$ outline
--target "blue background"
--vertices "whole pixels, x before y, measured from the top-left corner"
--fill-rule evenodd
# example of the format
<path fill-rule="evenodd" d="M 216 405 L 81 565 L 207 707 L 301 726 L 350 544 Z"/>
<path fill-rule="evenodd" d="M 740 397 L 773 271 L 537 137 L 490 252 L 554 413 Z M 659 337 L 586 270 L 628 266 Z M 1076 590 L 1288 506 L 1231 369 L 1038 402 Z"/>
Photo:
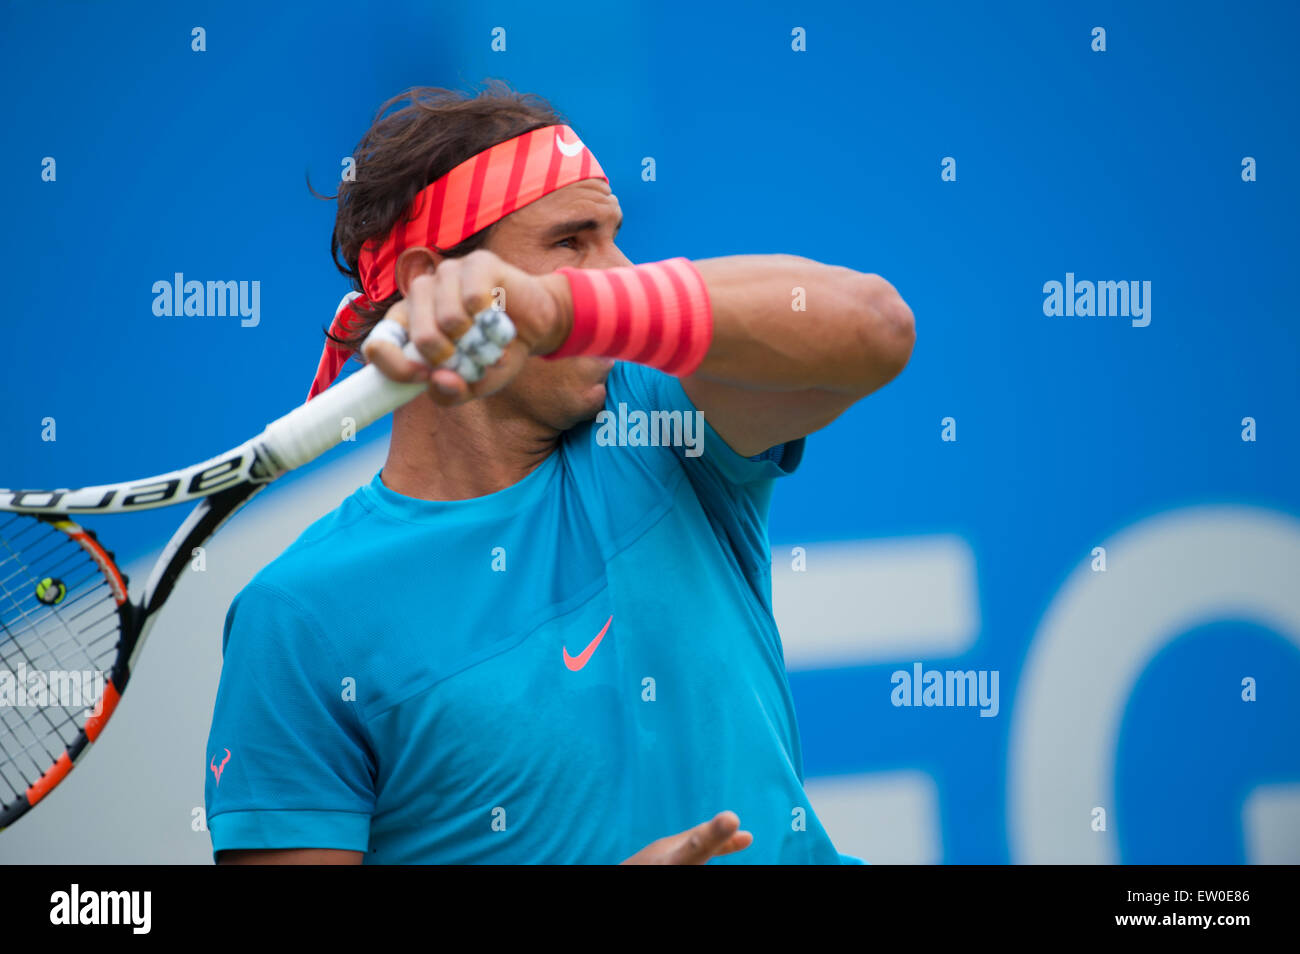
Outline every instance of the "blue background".
<path fill-rule="evenodd" d="M 980 635 L 970 653 L 944 666 L 1000 669 L 1005 709 L 1038 620 L 1067 575 L 1104 538 L 1146 516 L 1184 505 L 1231 502 L 1299 513 L 1295 291 L 1297 183 L 1297 6 L 1283 3 L 622 4 L 571 12 L 525 3 L 110 4 L 60 2 L 0 7 L 6 221 L 0 248 L 9 280 L 0 452 L 7 486 L 75 486 L 168 471 L 239 443 L 305 397 L 330 311 L 347 286 L 328 258 L 334 204 L 311 197 L 305 179 L 331 194 L 347 156 L 383 100 L 412 85 L 466 86 L 494 76 L 552 100 L 599 158 L 626 213 L 619 244 L 634 261 L 782 251 L 885 275 L 916 313 L 918 343 L 905 374 L 811 440 L 802 472 L 776 495 L 772 539 L 803 542 L 950 533 L 964 536 L 979 562 Z M 1116 761 L 1116 804 L 1132 818 L 1120 846 L 1123 861 L 1245 861 L 1237 803 L 1254 781 L 1300 779 L 1296 649 L 1269 629 L 1228 621 L 1186 634 L 1157 657 L 1130 698 Z M 923 765 L 940 787 L 943 861 L 1009 861 L 1004 780 L 1010 719 L 956 719 L 942 710 L 903 720 L 886 700 L 890 665 L 793 674 L 810 777 Z M 1077 278 L 1151 280 L 1152 323 L 1044 317 L 1042 283 Z M 202 280 L 260 280 L 262 320 L 154 317 L 152 284 L 178 272 Z M 119 521 L 111 529 L 118 554 L 141 554 L 159 545 L 181 516 L 173 510 Z M 1226 671 L 1268 674 L 1270 690 L 1253 707 L 1202 688 Z M 1258 158 L 1258 182 L 1241 181 L 1242 156 Z M 207 29 L 207 52 L 190 51 L 191 27 Z M 957 158 L 958 181 L 940 181 L 942 157 Z M 1242 417 L 1258 420 L 1259 441 L 1240 440 Z M 938 439 L 945 416 L 957 418 L 958 442 Z M 792 27 L 807 29 L 807 53 L 791 52 Z M 1092 27 L 1107 28 L 1107 52 L 1090 50 Z M 42 157 L 57 159 L 57 183 L 41 181 Z M 657 181 L 641 181 L 641 157 L 656 157 Z M 57 418 L 58 441 L 39 440 L 45 416 Z M 495 26 L 507 29 L 506 53 L 489 48 Z"/>

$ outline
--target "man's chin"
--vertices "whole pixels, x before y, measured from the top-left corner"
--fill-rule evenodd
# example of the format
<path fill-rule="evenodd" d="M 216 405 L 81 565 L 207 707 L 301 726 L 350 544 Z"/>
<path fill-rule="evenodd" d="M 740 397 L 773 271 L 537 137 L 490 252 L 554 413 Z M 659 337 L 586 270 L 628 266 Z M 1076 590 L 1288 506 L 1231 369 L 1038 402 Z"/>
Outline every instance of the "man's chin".
<path fill-rule="evenodd" d="M 607 390 L 602 376 L 602 380 L 589 384 L 579 392 L 572 424 L 569 426 L 574 426 L 594 420 L 605 405 Z"/>
<path fill-rule="evenodd" d="M 583 420 L 593 420 L 605 405 L 607 390 L 603 381 L 588 389 L 584 406 L 585 415 Z"/>
<path fill-rule="evenodd" d="M 579 359 L 590 363 L 591 373 L 595 381 L 586 391 L 584 395 L 584 408 L 590 408 L 590 412 L 584 420 L 593 419 L 604 406 L 606 395 L 606 382 L 608 375 L 614 364 L 614 359 L 600 358 Z"/>
<path fill-rule="evenodd" d="M 615 364 L 615 359 L 611 358 L 580 358 L 584 365 L 584 370 L 590 368 L 592 375 L 597 377 L 603 382 Z"/>

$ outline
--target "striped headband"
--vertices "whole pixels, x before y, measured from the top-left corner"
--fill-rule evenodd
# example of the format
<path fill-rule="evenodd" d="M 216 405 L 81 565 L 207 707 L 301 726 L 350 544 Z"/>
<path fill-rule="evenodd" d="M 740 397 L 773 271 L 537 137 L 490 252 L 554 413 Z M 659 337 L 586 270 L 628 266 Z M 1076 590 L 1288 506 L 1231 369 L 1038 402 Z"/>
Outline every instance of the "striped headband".
<path fill-rule="evenodd" d="M 550 193 L 586 178 L 608 179 L 593 155 L 567 124 L 540 128 L 497 144 L 469 158 L 423 189 L 382 242 L 373 239 L 363 244 L 357 266 L 365 296 L 344 302 L 329 329 L 335 337 L 345 337 L 361 319 L 352 306 L 379 302 L 396 292 L 395 264 L 401 252 L 414 246 L 448 250 L 481 230 Z M 308 399 L 327 389 L 340 373 L 351 352 L 332 340 L 326 342 Z"/>

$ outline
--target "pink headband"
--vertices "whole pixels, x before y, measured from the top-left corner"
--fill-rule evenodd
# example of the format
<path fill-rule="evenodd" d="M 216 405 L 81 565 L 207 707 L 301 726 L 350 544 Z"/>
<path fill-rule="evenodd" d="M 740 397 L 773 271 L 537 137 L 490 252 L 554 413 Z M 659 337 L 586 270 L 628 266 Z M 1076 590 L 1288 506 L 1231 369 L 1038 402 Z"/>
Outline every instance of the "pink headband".
<path fill-rule="evenodd" d="M 358 269 L 365 294 L 360 305 L 381 301 L 396 292 L 395 263 L 402 251 L 415 246 L 447 250 L 522 207 L 572 183 L 591 178 L 607 179 L 596 159 L 568 125 L 557 125 L 540 128 L 490 147 L 463 162 L 418 193 L 409 208 L 382 242 L 367 241 L 359 254 Z M 330 386 L 352 352 L 330 340 L 326 342 L 308 400 Z M 341 307 L 329 330 L 337 337 L 344 337 L 360 319 L 351 300 Z"/>

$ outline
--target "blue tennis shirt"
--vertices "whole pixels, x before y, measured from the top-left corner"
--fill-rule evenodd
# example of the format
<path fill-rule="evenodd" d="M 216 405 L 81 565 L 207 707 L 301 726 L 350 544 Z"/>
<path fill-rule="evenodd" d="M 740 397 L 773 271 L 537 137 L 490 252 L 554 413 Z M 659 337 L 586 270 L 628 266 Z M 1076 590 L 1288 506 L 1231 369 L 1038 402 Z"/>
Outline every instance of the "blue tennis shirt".
<path fill-rule="evenodd" d="M 376 477 L 311 527 L 239 593 L 225 620 L 223 667 L 205 761 L 207 818 L 214 850 L 320 848 L 362 850 L 368 863 L 617 863 L 656 840 L 733 809 L 754 838 L 751 846 L 716 863 L 836 863 L 858 860 L 839 855 L 805 797 L 796 719 L 771 606 L 767 513 L 774 479 L 796 470 L 804 449 L 802 438 L 750 459 L 736 454 L 705 422 L 702 454 L 682 446 L 608 446 L 613 429 L 591 422 L 566 432 L 555 451 L 523 480 L 498 492 L 465 501 L 435 502 L 400 496 Z M 677 379 L 639 365 L 616 363 L 607 380 L 606 409 L 696 412 Z"/>

